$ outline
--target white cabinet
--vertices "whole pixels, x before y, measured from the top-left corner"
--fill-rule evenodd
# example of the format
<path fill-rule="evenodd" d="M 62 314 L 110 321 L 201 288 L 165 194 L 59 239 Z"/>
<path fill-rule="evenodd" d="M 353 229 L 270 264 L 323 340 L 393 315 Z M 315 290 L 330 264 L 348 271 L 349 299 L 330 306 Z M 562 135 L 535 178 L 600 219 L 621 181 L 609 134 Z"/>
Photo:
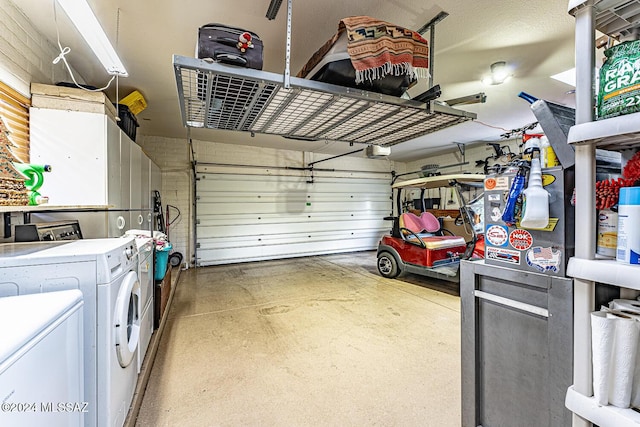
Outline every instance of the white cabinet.
<path fill-rule="evenodd" d="M 106 115 L 94 113 L 35 108 L 30 110 L 31 132 L 31 163 L 46 164 L 52 165 L 52 171 L 46 174 L 41 193 L 49 197 L 49 203 L 53 205 L 71 205 L 88 204 L 93 205 L 118 204 L 119 192 L 119 142 L 116 133 L 112 132 Z"/>
<path fill-rule="evenodd" d="M 45 174 L 40 193 L 49 197 L 49 206 L 108 206 L 107 210 L 99 212 L 53 213 L 39 213 L 33 215 L 33 222 L 50 221 L 70 218 L 79 219 L 84 238 L 117 237 L 129 229 L 136 228 L 151 229 L 148 215 L 151 180 L 150 161 L 139 146 L 129 139 L 113 120 L 103 113 L 31 107 L 30 112 L 31 142 L 31 163 L 51 165 L 52 171 Z"/>
<path fill-rule="evenodd" d="M 639 266 L 624 265 L 611 260 L 596 259 L 595 252 L 596 229 L 595 190 L 595 147 L 613 150 L 634 149 L 640 146 L 640 113 L 597 121 L 593 121 L 595 28 L 606 34 L 627 36 L 638 29 L 639 24 L 627 21 L 630 10 L 637 9 L 638 3 L 634 0 L 570 0 L 569 12 L 575 16 L 576 24 L 575 40 L 576 50 L 576 125 L 571 128 L 567 141 L 576 147 L 576 256 L 569 261 L 567 275 L 574 277 L 574 385 L 567 390 L 566 406 L 574 412 L 573 427 L 589 426 L 593 423 L 603 427 L 637 426 L 640 421 L 638 413 L 631 409 L 621 409 L 608 406 L 599 406 L 592 397 L 591 337 L 589 313 L 594 310 L 594 298 L 595 282 L 601 282 L 627 289 L 640 289 L 637 280 L 640 270 Z"/>
<path fill-rule="evenodd" d="M 74 214 L 66 213 L 54 218 L 49 214 L 37 214 L 34 220 L 46 221 L 67 218 L 78 218 L 81 222 L 81 229 L 85 237 L 116 237 L 122 235 L 127 228 L 128 216 L 124 212 L 115 210 L 123 207 L 123 186 L 126 181 L 123 176 L 121 156 L 122 148 L 128 141 L 114 122 L 106 114 L 42 108 L 30 108 L 30 130 L 31 134 L 30 151 L 31 163 L 51 165 L 52 170 L 44 175 L 44 183 L 40 190 L 41 194 L 49 197 L 49 206 L 96 205 L 108 206 L 113 209 L 106 212 Z"/>

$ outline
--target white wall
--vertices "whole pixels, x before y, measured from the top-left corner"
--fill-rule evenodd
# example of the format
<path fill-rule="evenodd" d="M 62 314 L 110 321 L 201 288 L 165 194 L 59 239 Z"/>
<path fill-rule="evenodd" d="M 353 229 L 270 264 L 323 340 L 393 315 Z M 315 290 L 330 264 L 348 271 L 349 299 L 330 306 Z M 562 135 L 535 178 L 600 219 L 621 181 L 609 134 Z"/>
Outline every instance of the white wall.
<path fill-rule="evenodd" d="M 27 96 L 30 95 L 29 87 L 31 82 L 46 83 L 50 84 L 60 81 L 69 81 L 69 76 L 62 63 L 55 65 L 51 62 L 59 54 L 58 49 L 45 38 L 39 32 L 16 6 L 20 1 L 13 2 L 9 0 L 0 0 L 0 80 Z M 43 0 L 43 7 L 52 7 L 52 2 Z"/>

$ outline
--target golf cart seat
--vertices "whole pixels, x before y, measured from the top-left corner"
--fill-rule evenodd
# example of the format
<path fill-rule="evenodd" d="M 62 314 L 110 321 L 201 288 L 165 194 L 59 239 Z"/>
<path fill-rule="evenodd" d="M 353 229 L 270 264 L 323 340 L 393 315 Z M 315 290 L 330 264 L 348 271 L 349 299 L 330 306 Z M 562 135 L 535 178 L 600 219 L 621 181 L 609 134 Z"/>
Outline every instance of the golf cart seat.
<path fill-rule="evenodd" d="M 463 246 L 465 245 L 465 238 L 458 236 L 444 236 L 440 222 L 431 212 L 422 212 L 420 216 L 408 212 L 400 215 L 399 220 L 399 226 L 404 240 L 417 244 L 419 243 L 424 245 L 426 249 L 439 249 Z"/>
<path fill-rule="evenodd" d="M 420 216 L 418 216 L 410 212 L 400 214 L 399 221 L 399 226 L 401 230 L 404 229 L 408 230 L 417 235 L 421 236 L 432 236 L 439 232 L 441 228 L 441 225 L 438 219 L 430 212 L 422 212 Z M 404 234 L 410 234 L 409 232 Z"/>

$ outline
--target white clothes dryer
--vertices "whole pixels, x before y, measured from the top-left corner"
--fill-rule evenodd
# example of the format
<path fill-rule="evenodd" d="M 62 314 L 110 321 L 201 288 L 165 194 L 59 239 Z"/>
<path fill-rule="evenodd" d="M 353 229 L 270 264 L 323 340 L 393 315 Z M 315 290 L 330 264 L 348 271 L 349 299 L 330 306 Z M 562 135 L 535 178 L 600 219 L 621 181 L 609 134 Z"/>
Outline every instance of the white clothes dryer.
<path fill-rule="evenodd" d="M 138 256 L 133 237 L 127 238 L 85 239 L 66 242 L 42 242 L 16 243 L 0 245 L 0 296 L 20 295 L 80 288 L 84 299 L 83 325 L 84 335 L 84 390 L 89 412 L 85 416 L 85 425 L 90 426 L 123 426 L 135 389 L 137 378 L 137 353 L 138 349 L 141 306 L 140 286 L 138 280 Z"/>
<path fill-rule="evenodd" d="M 110 421 L 108 425 L 123 425 L 131 403 L 137 380 L 138 349 L 140 336 L 140 284 L 136 271 L 128 271 L 122 279 L 104 284 L 98 284 L 98 319 L 102 319 L 109 328 L 99 328 L 97 336 L 98 392 L 98 414 L 107 414 Z"/>
<path fill-rule="evenodd" d="M 80 427 L 84 425 L 84 417 L 88 404 L 84 402 L 83 383 L 83 362 L 82 293 L 77 289 L 58 292 L 0 298 L 0 402 L 3 406 L 0 412 L 0 425 L 30 427 L 40 426 L 63 427 L 71 426 Z"/>

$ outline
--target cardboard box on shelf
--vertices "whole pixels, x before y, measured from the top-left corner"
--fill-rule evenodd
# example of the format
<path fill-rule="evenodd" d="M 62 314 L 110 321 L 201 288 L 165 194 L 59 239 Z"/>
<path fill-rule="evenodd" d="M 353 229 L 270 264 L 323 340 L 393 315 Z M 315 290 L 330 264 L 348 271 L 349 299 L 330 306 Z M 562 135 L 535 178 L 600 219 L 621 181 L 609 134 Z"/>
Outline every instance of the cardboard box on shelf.
<path fill-rule="evenodd" d="M 77 88 L 36 83 L 31 83 L 31 90 L 32 96 L 31 103 L 32 107 L 63 110 L 78 111 L 105 114 L 115 121 L 118 114 L 116 108 L 104 93 L 100 91 L 96 92 Z"/>

